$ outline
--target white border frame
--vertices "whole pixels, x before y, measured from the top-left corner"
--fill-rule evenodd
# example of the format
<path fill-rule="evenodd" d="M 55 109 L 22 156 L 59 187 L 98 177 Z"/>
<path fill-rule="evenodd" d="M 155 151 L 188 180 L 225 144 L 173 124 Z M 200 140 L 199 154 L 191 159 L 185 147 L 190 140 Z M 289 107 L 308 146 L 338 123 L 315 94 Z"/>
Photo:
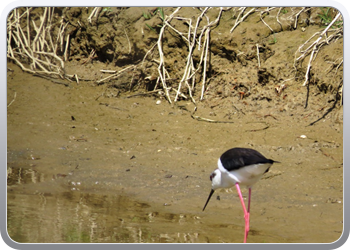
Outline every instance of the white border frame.
<path fill-rule="evenodd" d="M 0 225 L 1 235 L 4 242 L 0 242 L 1 249 L 31 249 L 35 250 L 44 249 L 59 249 L 66 247 L 69 249 L 94 249 L 101 247 L 111 249 L 121 248 L 126 249 L 133 249 L 137 248 L 148 249 L 177 249 L 181 247 L 199 249 L 199 250 L 216 248 L 233 250 L 232 249 L 237 247 L 245 249 L 252 249 L 257 248 L 260 250 L 269 249 L 293 249 L 297 248 L 304 249 L 347 249 L 350 245 L 347 241 L 349 236 L 349 221 L 350 211 L 348 202 L 350 183 L 344 181 L 349 178 L 350 170 L 348 164 L 350 154 L 345 154 L 345 152 L 350 152 L 349 141 L 349 132 L 343 129 L 343 139 L 344 143 L 343 152 L 344 160 L 343 170 L 344 174 L 343 181 L 344 187 L 343 192 L 344 200 L 343 198 L 344 209 L 343 234 L 336 242 L 330 243 L 310 243 L 306 244 L 302 243 L 280 244 L 281 243 L 249 244 L 232 244 L 234 243 L 223 244 L 139 244 L 130 243 L 126 244 L 99 244 L 95 243 L 81 244 L 47 244 L 43 243 L 35 244 L 19 244 L 14 242 L 7 234 L 7 219 L 6 215 L 7 209 L 7 184 L 5 179 L 1 181 L 0 195 L 1 199 L 0 206 Z M 179 0 L 171 2 L 170 5 L 164 5 L 166 2 L 158 0 L 150 0 L 146 1 L 134 0 L 120 3 L 114 0 L 85 1 L 79 0 L 64 0 L 52 2 L 41 0 L 21 0 L 17 1 L 5 0 L 1 0 L 0 6 L 1 14 L 1 45 L 4 49 L 0 50 L 2 64 L 0 69 L 3 80 L 0 85 L 2 98 L 4 107 L 0 110 L 1 114 L 0 131 L 1 141 L 0 146 L 1 158 L 1 177 L 5 178 L 6 174 L 7 140 L 7 84 L 6 29 L 6 22 L 7 16 L 12 9 L 22 6 L 82 6 L 86 7 L 95 6 L 112 6 L 146 6 L 180 6 L 241 6 L 241 2 L 222 0 L 216 1 L 200 0 Z M 295 0 L 289 3 L 275 0 L 260 1 L 256 0 L 248 0 L 244 2 L 244 6 L 327 6 L 338 9 L 342 13 L 344 22 L 344 86 L 349 77 L 350 70 L 346 70 L 349 59 L 349 47 L 345 46 L 348 39 L 349 29 L 349 14 L 347 10 L 350 8 L 349 0 L 328 1 L 324 0 Z M 344 90 L 344 121 L 343 128 L 346 128 L 349 123 L 349 118 L 347 92 Z"/>

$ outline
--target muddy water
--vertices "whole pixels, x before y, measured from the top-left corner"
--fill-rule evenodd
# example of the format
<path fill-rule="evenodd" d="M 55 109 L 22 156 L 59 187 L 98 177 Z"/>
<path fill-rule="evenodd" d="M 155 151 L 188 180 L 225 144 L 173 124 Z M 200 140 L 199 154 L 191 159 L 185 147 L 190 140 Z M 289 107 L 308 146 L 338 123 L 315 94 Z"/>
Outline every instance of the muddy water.
<path fill-rule="evenodd" d="M 182 101 L 173 107 L 164 100 L 157 106 L 157 97 L 139 97 L 128 98 L 124 95 L 113 97 L 118 91 L 101 86 L 97 87 L 89 83 L 72 83 L 68 87 L 23 73 L 16 66 L 9 64 L 14 71 L 8 73 L 7 103 L 13 102 L 8 108 L 7 120 L 8 128 L 7 148 L 8 192 L 7 200 L 8 212 L 8 234 L 16 242 L 168 242 L 205 243 L 227 242 L 238 243 L 243 241 L 244 222 L 242 209 L 235 189 L 216 193 L 203 213 L 202 209 L 210 190 L 209 174 L 216 168 L 217 157 L 228 148 L 239 146 L 256 148 L 267 157 L 282 162 L 275 165 L 252 190 L 251 229 L 248 239 L 250 243 L 287 242 L 295 243 L 314 242 L 327 243 L 335 241 L 341 236 L 343 228 L 343 158 L 342 125 L 327 117 L 313 126 L 307 126 L 311 121 L 296 115 L 259 116 L 254 113 L 247 113 L 237 119 L 233 116 L 234 123 L 209 123 L 192 119 L 189 112 L 195 107 L 189 102 Z M 198 110 L 198 115 L 210 113 L 210 108 L 203 106 Z M 260 110 L 260 114 L 271 114 L 272 110 Z M 308 135 L 303 140 L 299 135 Z M 248 192 L 243 188 L 245 198 Z M 260 131 L 268 123 L 268 128 Z"/>

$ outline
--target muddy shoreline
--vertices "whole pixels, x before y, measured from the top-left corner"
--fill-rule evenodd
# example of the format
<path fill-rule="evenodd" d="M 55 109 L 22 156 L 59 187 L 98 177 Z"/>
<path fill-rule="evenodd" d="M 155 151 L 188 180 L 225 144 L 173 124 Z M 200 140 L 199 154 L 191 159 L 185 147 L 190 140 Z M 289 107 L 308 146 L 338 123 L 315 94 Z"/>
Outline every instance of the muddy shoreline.
<path fill-rule="evenodd" d="M 267 156 L 282 162 L 273 166 L 272 170 L 253 189 L 250 242 L 333 242 L 342 234 L 342 124 L 338 124 L 327 118 L 312 126 L 307 126 L 310 121 L 296 116 L 280 116 L 276 117 L 247 114 L 231 123 L 211 123 L 192 119 L 188 110 L 194 105 L 189 102 L 180 103 L 181 108 L 172 107 L 164 100 L 157 106 L 157 98 L 148 97 L 95 99 L 104 91 L 103 85 L 97 88 L 88 84 L 81 84 L 68 88 L 21 72 L 19 68 L 10 64 L 14 71 L 8 74 L 8 101 L 12 98 L 15 90 L 17 98 L 8 109 L 8 200 L 9 208 L 15 205 L 14 214 L 10 213 L 9 233 L 16 241 L 16 234 L 10 234 L 25 224 L 10 223 L 25 215 L 28 206 L 37 206 L 38 201 L 61 199 L 68 208 L 77 202 L 88 210 L 79 210 L 78 217 L 84 225 L 81 213 L 89 213 L 97 209 L 105 211 L 110 223 L 97 220 L 97 224 L 112 228 L 124 221 L 129 226 L 151 231 L 149 240 L 142 237 L 136 242 L 241 242 L 240 234 L 244 226 L 241 208 L 235 190 L 229 192 L 219 191 L 220 201 L 214 199 L 205 212 L 201 210 L 210 189 L 209 175 L 216 166 L 217 159 L 225 149 L 237 146 L 255 148 Z M 37 237 L 24 238 L 24 242 L 65 242 L 64 238 L 54 239 L 49 235 L 43 238 Z M 45 215 L 59 209 L 52 205 L 42 207 L 43 215 L 37 214 L 34 218 L 45 221 Z M 238 231 L 227 239 L 215 233 L 217 227 L 223 230 Z M 193 235 L 188 241 L 175 237 L 176 233 Z M 122 241 L 134 242 L 133 234 L 129 232 Z M 232 211 L 232 221 L 225 218 L 227 208 Z M 118 238 L 110 235 L 106 242 L 118 242 Z M 137 201 L 138 211 L 130 212 L 132 204 Z M 160 239 L 163 232 L 168 232 L 170 239 Z M 270 128 L 262 130 L 256 127 L 267 124 Z M 100 238 L 95 235 L 90 241 L 100 242 Z M 211 110 L 202 107 L 203 116 Z M 153 218 L 154 224 L 150 223 L 149 214 Z M 67 211 L 66 220 L 72 216 Z M 34 198 L 23 200 L 22 196 Z M 299 135 L 307 135 L 305 140 Z M 122 200 L 116 197 L 129 197 Z"/>

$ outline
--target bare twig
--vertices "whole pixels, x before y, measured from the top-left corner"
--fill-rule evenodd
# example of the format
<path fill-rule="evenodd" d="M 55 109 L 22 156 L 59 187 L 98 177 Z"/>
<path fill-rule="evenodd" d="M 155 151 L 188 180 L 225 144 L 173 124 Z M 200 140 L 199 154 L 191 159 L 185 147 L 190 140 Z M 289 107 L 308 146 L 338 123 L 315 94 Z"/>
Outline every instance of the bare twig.
<path fill-rule="evenodd" d="M 205 89 L 206 75 L 208 59 L 209 42 L 210 40 L 209 36 L 210 34 L 210 28 L 207 28 L 205 35 L 206 46 L 202 49 L 204 50 L 205 48 L 205 55 L 203 71 L 203 76 L 202 85 L 201 96 L 200 100 L 203 100 L 204 93 Z"/>
<path fill-rule="evenodd" d="M 116 73 L 116 70 L 102 70 L 104 69 L 100 70 L 101 72 L 106 73 Z"/>
<path fill-rule="evenodd" d="M 338 90 L 339 88 L 338 93 L 341 95 L 340 104 L 343 105 L 343 80 L 341 80 L 341 82 L 339 84 Z"/>
<path fill-rule="evenodd" d="M 92 49 L 92 50 L 89 55 L 87 59 L 86 59 L 81 63 L 82 65 L 85 64 L 93 59 L 95 54 L 95 49 Z"/>
<path fill-rule="evenodd" d="M 294 30 L 295 29 L 297 28 L 297 24 L 298 16 L 304 11 L 308 10 L 309 8 L 306 9 L 306 7 L 303 7 L 295 16 Z"/>
<path fill-rule="evenodd" d="M 11 104 L 12 106 L 12 103 L 15 101 L 17 93 L 16 91 L 14 94 L 14 96 L 12 100 L 7 106 L 8 108 Z"/>
<path fill-rule="evenodd" d="M 205 13 L 209 8 L 207 6 L 197 18 L 197 20 L 196 24 L 192 33 L 192 41 L 190 40 L 191 38 L 190 39 L 191 30 L 190 32 L 191 27 L 189 27 L 189 40 L 188 38 L 189 44 L 189 50 L 187 58 L 187 60 L 182 79 L 180 81 L 178 87 L 178 92 L 179 93 L 183 82 L 185 82 L 187 86 L 189 86 L 188 81 L 189 77 L 191 74 L 191 69 L 193 64 L 192 61 L 192 57 L 193 49 L 195 45 L 196 39 L 196 35 L 199 23 L 203 17 L 203 16 Z M 195 103 L 195 102 L 192 96 L 192 91 L 190 87 L 189 89 L 190 95 L 193 102 Z M 174 97 L 176 102 L 178 98 L 178 94 Z"/>
<path fill-rule="evenodd" d="M 7 22 L 7 29 L 8 33 L 7 42 L 7 57 L 12 60 L 22 68 L 26 72 L 39 75 L 50 75 L 56 78 L 65 78 L 64 61 L 57 54 L 57 49 L 60 45 L 62 53 L 64 51 L 64 59 L 67 60 L 68 47 L 69 41 L 69 35 L 67 35 L 65 52 L 63 49 L 64 43 L 63 39 L 64 31 L 68 24 L 69 23 L 64 23 L 62 18 L 56 38 L 56 43 L 53 42 L 52 35 L 53 34 L 52 30 L 53 28 L 52 23 L 54 8 L 49 7 L 45 7 L 38 21 L 34 21 L 34 19 L 30 18 L 32 8 L 27 8 L 22 14 L 20 13 L 23 8 L 14 9 L 8 17 Z M 24 22 L 25 26 L 19 25 Z M 29 64 L 29 66 L 24 65 Z"/>
<path fill-rule="evenodd" d="M 148 55 L 148 54 L 152 52 L 155 47 L 156 45 L 157 47 L 157 43 L 156 43 L 150 48 L 152 49 L 148 50 L 144 57 L 142 61 L 141 66 L 142 67 L 144 62 Z"/>
<path fill-rule="evenodd" d="M 261 65 L 260 64 L 259 48 L 259 44 L 256 44 L 257 52 L 258 65 L 259 69 Z"/>
<path fill-rule="evenodd" d="M 114 74 L 104 78 L 97 81 L 95 81 L 99 84 L 108 80 L 117 78 L 119 76 L 125 71 L 129 69 L 135 68 L 136 67 L 135 65 L 131 65 L 131 66 L 126 67 L 123 69 Z"/>
<path fill-rule="evenodd" d="M 282 31 L 283 28 L 282 24 L 279 19 L 279 15 L 281 11 L 283 8 L 284 7 L 280 7 L 277 14 L 276 19 L 279 24 L 280 24 L 281 28 Z"/>
<path fill-rule="evenodd" d="M 256 122 L 246 122 L 249 123 L 264 123 L 265 125 L 265 127 L 259 129 L 255 129 L 245 130 L 247 132 L 254 132 L 268 129 L 270 127 L 269 123 L 268 123 L 264 121 L 260 121 Z"/>
<path fill-rule="evenodd" d="M 324 44 L 329 42 L 330 40 L 335 38 L 337 34 L 337 32 L 336 32 L 327 38 L 327 36 L 322 42 L 321 40 L 322 38 L 326 33 L 332 26 L 337 19 L 341 16 L 341 13 L 339 12 L 329 25 L 320 33 L 318 32 L 316 33 L 310 38 L 304 44 L 299 47 L 298 51 L 302 52 L 301 51 L 302 47 L 304 47 L 306 43 L 307 43 L 314 37 L 319 34 L 320 34 L 317 40 L 315 41 L 304 51 L 302 53 L 299 57 L 295 59 L 295 63 L 304 58 L 311 52 L 310 56 L 309 61 L 305 75 L 305 80 L 302 86 L 306 86 L 307 82 L 308 83 L 310 72 L 312 61 L 313 61 L 315 57 L 315 53 L 317 54 L 320 47 Z"/>
<path fill-rule="evenodd" d="M 92 18 L 95 17 L 97 17 L 100 12 L 102 8 L 103 7 L 95 7 L 92 12 L 88 18 L 89 23 L 90 23 L 92 22 Z"/>
<path fill-rule="evenodd" d="M 66 45 L 64 55 L 64 61 L 67 61 L 68 59 L 68 51 L 69 43 L 70 39 L 69 41 L 70 37 L 70 34 L 68 34 L 66 40 Z"/>
<path fill-rule="evenodd" d="M 226 121 L 214 120 L 198 116 L 196 116 L 192 114 L 191 113 L 191 117 L 196 120 L 201 121 L 203 121 L 213 123 L 235 123 L 232 121 Z"/>
<path fill-rule="evenodd" d="M 208 59 L 209 44 L 210 38 L 210 28 L 218 23 L 222 14 L 223 8 L 219 8 L 219 13 L 217 17 L 214 21 L 210 22 L 207 17 L 208 24 L 203 27 L 198 40 L 198 50 L 202 49 L 201 58 L 200 62 L 196 70 L 194 67 L 193 60 L 192 56 L 194 47 L 196 43 L 197 31 L 199 24 L 203 17 L 210 8 L 208 6 L 202 10 L 201 14 L 197 18 L 196 24 L 191 33 L 191 27 L 190 25 L 188 34 L 192 34 L 192 41 L 190 35 L 188 39 L 189 43 L 189 51 L 185 68 L 183 76 L 179 83 L 178 90 L 180 90 L 183 83 L 187 86 L 191 98 L 193 103 L 196 103 L 192 95 L 192 92 L 194 88 L 195 80 L 195 74 L 200 68 L 203 62 L 203 71 L 202 82 L 201 95 L 200 100 L 202 100 L 204 96 L 206 79 L 206 75 Z M 203 34 L 204 34 L 203 49 L 201 46 L 201 40 Z M 192 86 L 190 86 L 189 81 L 192 80 Z M 175 102 L 178 98 L 178 95 L 175 96 Z"/>
<path fill-rule="evenodd" d="M 242 14 L 243 16 L 243 14 L 247 7 L 243 7 L 242 6 L 241 11 L 238 16 L 236 20 L 235 25 L 231 28 L 230 32 L 232 33 L 235 28 L 242 22 L 252 13 L 257 9 L 255 8 L 253 8 L 248 11 L 250 12 L 247 12 L 240 20 L 239 18 Z"/>
<path fill-rule="evenodd" d="M 162 39 L 165 27 L 168 27 L 165 25 L 163 25 L 160 31 L 160 32 L 157 44 L 158 46 L 158 50 L 160 58 L 160 60 L 158 68 L 159 76 L 163 86 L 163 89 L 167 98 L 170 103 L 172 103 L 167 86 L 165 77 L 166 71 L 164 64 L 164 56 L 162 48 Z M 166 17 L 163 21 L 164 22 L 170 22 L 173 17 L 177 11 L 178 12 L 181 8 L 182 7 L 178 7 L 171 15 Z"/>
<path fill-rule="evenodd" d="M 124 31 L 128 42 L 129 48 L 129 53 L 130 55 L 131 51 L 130 41 L 126 31 L 124 27 Z"/>
<path fill-rule="evenodd" d="M 262 16 L 263 16 L 263 14 L 267 13 L 276 7 L 271 7 L 273 8 L 268 8 L 265 10 L 260 12 L 260 20 L 273 32 L 271 33 L 275 33 L 273 29 L 265 22 Z"/>

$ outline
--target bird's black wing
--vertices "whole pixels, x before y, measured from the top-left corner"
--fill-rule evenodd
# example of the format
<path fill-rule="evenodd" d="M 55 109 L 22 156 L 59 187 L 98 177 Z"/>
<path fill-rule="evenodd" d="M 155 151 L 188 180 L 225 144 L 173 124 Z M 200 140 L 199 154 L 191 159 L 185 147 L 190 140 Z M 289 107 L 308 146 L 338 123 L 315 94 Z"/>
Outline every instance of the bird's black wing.
<path fill-rule="evenodd" d="M 223 153 L 220 158 L 221 163 L 226 170 L 230 171 L 241 168 L 245 166 L 256 164 L 272 163 L 276 162 L 263 156 L 262 154 L 257 151 L 253 149 L 245 148 L 232 148 Z"/>

